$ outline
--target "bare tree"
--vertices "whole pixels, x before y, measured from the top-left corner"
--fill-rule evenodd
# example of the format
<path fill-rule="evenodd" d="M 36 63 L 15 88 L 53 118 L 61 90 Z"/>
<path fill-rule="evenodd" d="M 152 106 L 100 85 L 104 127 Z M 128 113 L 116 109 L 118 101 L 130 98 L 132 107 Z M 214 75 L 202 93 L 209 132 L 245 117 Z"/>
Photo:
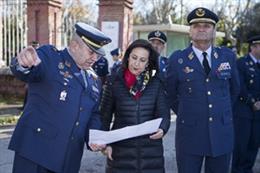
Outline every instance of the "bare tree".
<path fill-rule="evenodd" d="M 226 37 L 225 39 L 231 41 L 232 45 L 234 45 L 236 44 L 236 40 L 234 37 L 236 31 L 238 27 L 242 24 L 243 20 L 241 20 L 247 12 L 252 4 L 252 0 L 239 0 L 235 1 L 231 0 L 216 0 L 216 2 L 215 7 L 219 8 L 217 12 L 218 16 L 220 17 L 220 21 L 217 29 L 225 33 Z"/>
<path fill-rule="evenodd" d="M 89 4 L 83 4 L 81 0 L 64 0 L 63 15 L 62 19 L 63 19 L 61 31 L 63 35 L 62 45 L 66 46 L 72 35 L 73 31 L 73 26 L 76 22 L 83 21 L 90 24 L 95 25 L 97 21 L 93 21 L 93 11 Z"/>
<path fill-rule="evenodd" d="M 241 23 L 237 29 L 236 32 L 236 37 L 238 41 L 238 44 L 239 48 L 242 47 L 242 43 L 246 42 L 247 39 L 252 36 L 260 34 L 260 27 L 259 29 L 260 23 L 260 2 L 257 3 L 253 5 L 255 6 L 249 8 L 247 12 L 245 13 L 241 19 Z"/>
<path fill-rule="evenodd" d="M 175 19 L 176 15 L 176 12 L 177 2 L 172 0 L 144 0 L 138 2 L 138 7 L 134 12 L 134 23 L 137 24 L 164 24 L 169 23 L 169 16 L 171 19 Z"/>

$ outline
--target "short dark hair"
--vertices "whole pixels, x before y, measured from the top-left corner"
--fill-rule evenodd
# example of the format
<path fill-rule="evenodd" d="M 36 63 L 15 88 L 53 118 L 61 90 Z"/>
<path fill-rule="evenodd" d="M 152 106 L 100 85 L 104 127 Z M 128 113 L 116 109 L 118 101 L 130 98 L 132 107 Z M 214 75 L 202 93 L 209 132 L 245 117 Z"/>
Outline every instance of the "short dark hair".
<path fill-rule="evenodd" d="M 147 40 L 141 39 L 137 39 L 130 44 L 126 50 L 122 61 L 122 65 L 123 69 L 127 69 L 128 67 L 128 62 L 129 56 L 133 49 L 140 47 L 145 49 L 149 52 L 148 63 L 148 70 L 151 76 L 152 72 L 152 70 L 156 70 L 158 73 L 159 68 L 158 65 L 158 61 L 159 55 L 155 49 L 153 47 Z"/>

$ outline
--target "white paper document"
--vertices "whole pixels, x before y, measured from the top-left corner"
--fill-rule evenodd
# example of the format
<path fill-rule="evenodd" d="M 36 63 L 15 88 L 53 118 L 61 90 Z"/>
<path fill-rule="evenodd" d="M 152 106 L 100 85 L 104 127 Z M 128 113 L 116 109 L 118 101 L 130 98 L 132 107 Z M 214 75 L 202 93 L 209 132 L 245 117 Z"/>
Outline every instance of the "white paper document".
<path fill-rule="evenodd" d="M 162 120 L 162 118 L 156 118 L 158 119 L 150 120 L 138 125 L 129 126 L 119 129 L 109 131 L 105 131 L 90 129 L 89 138 L 89 143 L 98 144 L 108 144 L 122 140 L 130 138 L 139 136 L 153 133 L 157 131 L 159 127 Z"/>

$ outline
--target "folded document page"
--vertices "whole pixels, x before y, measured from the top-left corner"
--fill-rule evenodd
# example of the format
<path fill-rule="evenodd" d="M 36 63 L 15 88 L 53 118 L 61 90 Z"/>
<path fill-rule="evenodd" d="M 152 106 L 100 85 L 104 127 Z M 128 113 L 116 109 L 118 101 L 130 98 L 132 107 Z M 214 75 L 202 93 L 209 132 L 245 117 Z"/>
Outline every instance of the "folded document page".
<path fill-rule="evenodd" d="M 153 120 L 147 121 L 141 124 L 130 126 L 129 126 L 119 129 L 109 131 L 105 131 L 90 129 L 89 138 L 89 143 L 98 144 L 108 144 L 122 140 L 130 138 L 144 135 L 153 133 L 157 131 L 159 127 L 162 120 L 162 118 L 158 118 Z"/>

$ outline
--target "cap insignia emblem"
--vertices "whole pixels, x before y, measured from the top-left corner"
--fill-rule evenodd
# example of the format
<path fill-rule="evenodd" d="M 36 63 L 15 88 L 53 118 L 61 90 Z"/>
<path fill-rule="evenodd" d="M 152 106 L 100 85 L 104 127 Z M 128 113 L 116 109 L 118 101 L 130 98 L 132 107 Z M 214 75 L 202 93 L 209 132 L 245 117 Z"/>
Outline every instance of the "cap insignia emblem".
<path fill-rule="evenodd" d="M 156 37 L 160 37 L 161 33 L 158 31 L 156 31 L 155 34 Z"/>
<path fill-rule="evenodd" d="M 199 17 L 201 17 L 205 15 L 205 10 L 200 8 L 196 10 L 196 15 Z"/>

